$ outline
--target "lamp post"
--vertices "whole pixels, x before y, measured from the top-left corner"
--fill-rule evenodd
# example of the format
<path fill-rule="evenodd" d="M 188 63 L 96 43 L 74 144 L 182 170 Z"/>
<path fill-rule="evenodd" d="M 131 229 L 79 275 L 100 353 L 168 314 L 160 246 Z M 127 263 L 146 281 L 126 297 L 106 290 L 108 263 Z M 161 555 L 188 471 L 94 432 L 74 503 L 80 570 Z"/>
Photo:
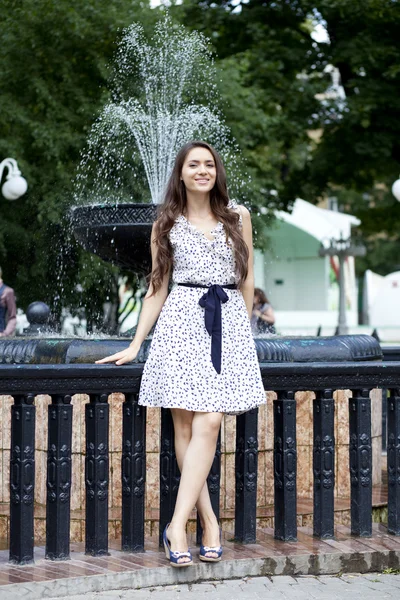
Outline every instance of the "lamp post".
<path fill-rule="evenodd" d="M 319 251 L 319 256 L 338 256 L 339 262 L 339 303 L 338 326 L 338 334 L 343 335 L 348 333 L 348 329 L 346 319 L 346 303 L 345 286 L 344 267 L 345 259 L 350 256 L 365 256 L 366 252 L 365 246 L 360 244 L 355 244 L 351 241 L 351 237 L 346 239 L 341 235 L 340 239 L 331 238 L 328 243 L 328 245 L 321 244 Z"/>
<path fill-rule="evenodd" d="M 28 185 L 24 177 L 22 177 L 16 160 L 12 158 L 5 158 L 0 164 L 0 183 L 3 175 L 4 169 L 8 169 L 6 180 L 2 187 L 2 195 L 8 200 L 15 200 L 22 196 L 27 191 Z"/>

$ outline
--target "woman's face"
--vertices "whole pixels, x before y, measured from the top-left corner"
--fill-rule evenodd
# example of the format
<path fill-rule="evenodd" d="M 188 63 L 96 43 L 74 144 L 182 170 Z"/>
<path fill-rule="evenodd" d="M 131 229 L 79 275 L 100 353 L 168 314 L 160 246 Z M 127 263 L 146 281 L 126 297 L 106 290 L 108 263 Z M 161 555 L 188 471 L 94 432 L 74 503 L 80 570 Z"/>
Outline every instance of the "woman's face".
<path fill-rule="evenodd" d="M 188 191 L 197 193 L 200 192 L 207 193 L 214 187 L 216 179 L 216 165 L 212 154 L 208 149 L 201 147 L 195 147 L 187 154 L 182 168 L 181 177 L 187 190 Z"/>

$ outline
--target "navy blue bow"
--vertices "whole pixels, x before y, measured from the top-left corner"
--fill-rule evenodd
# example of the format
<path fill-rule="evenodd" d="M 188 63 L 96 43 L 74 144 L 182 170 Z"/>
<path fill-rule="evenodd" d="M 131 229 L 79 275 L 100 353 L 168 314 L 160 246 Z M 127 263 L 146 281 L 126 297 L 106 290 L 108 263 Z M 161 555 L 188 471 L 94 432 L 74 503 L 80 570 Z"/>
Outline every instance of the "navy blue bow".
<path fill-rule="evenodd" d="M 222 332 L 221 308 L 221 304 L 227 302 L 229 298 L 225 291 L 220 285 L 214 284 L 209 287 L 207 292 L 200 298 L 199 303 L 200 306 L 205 309 L 205 326 L 207 331 L 211 336 L 211 355 L 212 363 L 217 373 L 221 373 Z"/>

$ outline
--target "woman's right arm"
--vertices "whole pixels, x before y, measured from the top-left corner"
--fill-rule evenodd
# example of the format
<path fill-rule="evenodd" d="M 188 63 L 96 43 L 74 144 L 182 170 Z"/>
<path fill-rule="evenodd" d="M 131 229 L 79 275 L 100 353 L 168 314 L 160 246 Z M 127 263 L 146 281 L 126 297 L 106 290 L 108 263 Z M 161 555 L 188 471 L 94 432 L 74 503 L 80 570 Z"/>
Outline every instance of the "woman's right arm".
<path fill-rule="evenodd" d="M 142 308 L 135 336 L 129 347 L 124 350 L 113 355 L 108 356 L 100 360 L 96 361 L 96 365 L 111 362 L 115 362 L 116 365 L 121 365 L 130 362 L 135 359 L 140 349 L 141 345 L 150 331 L 157 319 L 168 295 L 168 286 L 170 273 L 168 272 L 164 277 L 161 287 L 154 295 L 151 283 L 144 299 Z M 157 248 L 154 238 L 154 226 L 153 224 L 151 239 L 152 268 L 154 268 L 157 255 Z"/>

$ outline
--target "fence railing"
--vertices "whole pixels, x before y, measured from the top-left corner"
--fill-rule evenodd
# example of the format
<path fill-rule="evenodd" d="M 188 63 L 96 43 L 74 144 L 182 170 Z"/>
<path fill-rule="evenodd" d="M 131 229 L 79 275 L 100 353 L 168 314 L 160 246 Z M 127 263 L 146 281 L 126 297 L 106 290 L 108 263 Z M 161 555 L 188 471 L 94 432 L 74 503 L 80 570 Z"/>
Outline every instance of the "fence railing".
<path fill-rule="evenodd" d="M 96 557 L 108 553 L 109 423 L 108 395 L 115 392 L 124 393 L 122 439 L 122 550 L 132 552 L 144 551 L 146 456 L 146 408 L 138 405 L 137 401 L 143 365 L 117 366 L 82 365 L 0 365 L 0 394 L 13 395 L 14 403 L 11 409 L 10 506 L 10 560 L 23 565 L 34 560 L 35 421 L 35 395 L 49 394 L 48 423 L 46 529 L 46 558 L 54 560 L 68 559 L 70 550 L 69 534 L 70 528 L 72 412 L 71 396 L 78 393 L 89 394 L 89 402 L 85 405 L 86 443 L 85 469 L 86 511 L 85 552 Z M 387 402 L 388 532 L 400 536 L 400 362 L 374 362 L 260 364 L 265 389 L 275 391 L 277 395 L 274 405 L 274 450 L 275 538 L 282 540 L 297 540 L 296 510 L 296 391 L 314 391 L 313 412 L 313 472 L 314 536 L 326 539 L 334 536 L 334 487 L 335 481 L 334 390 L 349 389 L 353 392 L 349 402 L 349 465 L 351 485 L 351 533 L 360 536 L 370 536 L 372 529 L 372 493 L 371 390 L 378 387 L 389 389 Z M 236 417 L 235 489 L 235 538 L 242 543 L 254 542 L 256 537 L 257 475 L 258 438 L 256 409 Z M 179 482 L 179 472 L 175 458 L 172 421 L 169 410 L 161 410 L 159 538 L 173 511 Z M 208 483 L 214 511 L 219 518 L 220 448 L 218 444 Z"/>

